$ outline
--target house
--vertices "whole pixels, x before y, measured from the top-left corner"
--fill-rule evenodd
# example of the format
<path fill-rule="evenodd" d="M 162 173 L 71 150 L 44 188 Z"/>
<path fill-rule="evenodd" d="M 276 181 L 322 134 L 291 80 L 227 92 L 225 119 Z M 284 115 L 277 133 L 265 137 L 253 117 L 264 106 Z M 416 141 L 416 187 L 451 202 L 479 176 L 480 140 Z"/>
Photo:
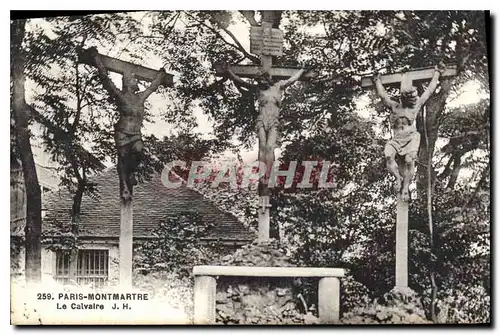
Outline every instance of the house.
<path fill-rule="evenodd" d="M 26 194 L 22 169 L 19 161 L 12 158 L 10 169 L 10 208 L 11 262 L 11 275 L 17 275 L 21 274 L 24 267 L 24 250 L 17 248 L 22 242 L 24 234 L 26 215 Z M 57 190 L 59 183 L 59 179 L 53 168 L 35 163 L 41 193 L 42 207 L 42 219 L 45 212 L 45 206 L 47 195 Z"/>
<path fill-rule="evenodd" d="M 11 165 L 10 174 L 10 185 L 11 189 L 10 196 L 10 221 L 15 223 L 17 221 L 23 222 L 25 218 L 26 204 L 26 199 L 22 169 L 19 163 L 15 162 Z M 56 190 L 58 188 L 59 180 L 53 169 L 36 163 L 36 170 L 41 192 L 42 204 L 44 204 L 45 197 L 49 193 Z M 42 213 L 44 213 L 44 209 L 42 206 Z"/>
<path fill-rule="evenodd" d="M 112 167 L 90 180 L 96 185 L 97 197 L 85 196 L 82 200 L 79 229 L 79 249 L 77 257 L 70 257 L 67 253 L 49 250 L 47 244 L 42 247 L 42 269 L 43 281 L 52 280 L 63 283 L 73 280 L 79 283 L 93 283 L 99 286 L 105 282 L 118 280 L 119 271 L 118 256 L 120 216 L 119 184 L 116 168 Z M 140 183 L 134 188 L 134 222 L 133 231 L 134 245 L 153 237 L 152 232 L 165 217 L 178 215 L 186 211 L 197 211 L 203 221 L 214 224 L 203 239 L 204 243 L 216 241 L 224 246 L 221 250 L 221 254 L 230 252 L 254 239 L 256 236 L 231 214 L 222 211 L 202 195 L 196 191 L 183 185 L 176 189 L 167 188 L 163 185 L 159 174 L 154 174 L 151 180 Z M 46 214 L 43 221 L 42 234 L 46 237 L 61 229 L 61 225 L 68 225 L 71 221 L 72 196 L 69 192 L 61 190 L 49 195 L 46 200 Z M 24 262 L 23 255 L 20 262 Z"/>

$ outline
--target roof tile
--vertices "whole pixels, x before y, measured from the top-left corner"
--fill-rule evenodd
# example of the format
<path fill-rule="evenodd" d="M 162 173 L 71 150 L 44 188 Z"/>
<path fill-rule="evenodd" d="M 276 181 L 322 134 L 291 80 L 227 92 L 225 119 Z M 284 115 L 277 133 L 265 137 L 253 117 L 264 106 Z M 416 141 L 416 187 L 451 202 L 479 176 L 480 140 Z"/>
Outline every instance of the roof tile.
<path fill-rule="evenodd" d="M 238 241 L 247 241 L 255 239 L 255 235 L 240 222 L 237 218 L 230 214 L 222 211 L 199 193 L 183 185 L 175 189 L 164 187 L 159 174 L 154 174 L 151 180 L 140 183 L 134 188 L 134 224 L 133 231 L 134 237 L 151 237 L 151 230 L 167 217 L 177 215 L 184 211 L 197 211 L 204 221 L 214 224 L 207 234 L 207 238 Z M 115 168 L 110 168 L 90 180 L 96 184 L 97 196 L 86 196 L 82 199 L 80 219 L 80 236 L 113 237 L 119 237 L 120 215 L 119 185 L 117 172 Z M 70 223 L 71 219 L 72 196 L 66 191 L 54 192 L 47 197 L 47 213 L 44 219 L 44 231 L 58 223 Z"/>

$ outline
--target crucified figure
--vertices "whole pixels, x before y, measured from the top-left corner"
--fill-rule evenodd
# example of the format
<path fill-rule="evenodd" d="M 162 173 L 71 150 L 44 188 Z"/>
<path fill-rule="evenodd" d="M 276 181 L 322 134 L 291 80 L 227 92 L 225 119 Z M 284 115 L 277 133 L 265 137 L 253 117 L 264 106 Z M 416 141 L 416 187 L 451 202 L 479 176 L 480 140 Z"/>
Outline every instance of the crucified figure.
<path fill-rule="evenodd" d="M 417 158 L 420 142 L 420 133 L 416 130 L 415 121 L 417 115 L 436 88 L 438 83 L 438 79 L 444 70 L 444 66 L 441 64 L 435 67 L 435 72 L 428 87 L 422 95 L 418 97 L 417 89 L 413 86 L 407 87 L 401 90 L 400 101 L 395 101 L 390 98 L 384 88 L 380 80 L 380 73 L 375 76 L 374 81 L 378 94 L 387 106 L 391 108 L 390 122 L 393 132 L 393 138 L 387 142 L 384 150 L 384 154 L 389 172 L 394 175 L 396 179 L 394 187 L 396 193 L 401 192 L 402 201 L 409 201 L 409 185 L 415 172 L 415 161 Z"/>
<path fill-rule="evenodd" d="M 267 72 L 262 73 L 256 80 L 256 83 L 251 83 L 244 80 L 237 75 L 226 65 L 224 70 L 236 84 L 257 91 L 259 110 L 259 114 L 256 121 L 256 130 L 258 135 L 259 145 L 259 161 L 266 163 L 266 170 L 265 178 L 266 182 L 275 159 L 274 152 L 278 135 L 279 115 L 283 91 L 289 86 L 297 81 L 308 71 L 304 68 L 298 71 L 291 77 L 286 80 L 274 81 L 271 75 Z"/>
<path fill-rule="evenodd" d="M 118 159 L 117 166 L 120 182 L 120 193 L 123 200 L 130 200 L 132 197 L 132 187 L 137 184 L 135 173 L 143 157 L 143 153 L 144 145 L 142 139 L 141 129 L 143 124 L 144 110 L 144 101 L 161 85 L 166 73 L 163 68 L 159 70 L 157 75 L 150 85 L 144 91 L 139 92 L 138 82 L 133 73 L 124 73 L 122 79 L 122 89 L 120 90 L 116 87 L 110 78 L 106 69 L 96 48 L 92 48 L 91 54 L 97 68 L 104 87 L 114 101 L 120 114 L 118 122 L 114 125 L 115 131 L 115 141 L 118 152 Z"/>

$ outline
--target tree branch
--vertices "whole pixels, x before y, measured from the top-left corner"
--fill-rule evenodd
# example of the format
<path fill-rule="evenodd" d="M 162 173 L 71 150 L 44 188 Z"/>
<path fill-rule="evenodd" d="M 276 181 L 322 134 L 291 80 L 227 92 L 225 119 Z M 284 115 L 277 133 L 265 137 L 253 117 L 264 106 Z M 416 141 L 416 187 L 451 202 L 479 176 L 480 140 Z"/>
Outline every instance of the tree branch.
<path fill-rule="evenodd" d="M 455 157 L 451 156 L 446 164 L 444 169 L 442 173 L 438 176 L 436 177 L 441 180 L 447 177 L 448 177 L 451 172 L 451 166 L 454 159 L 454 158 Z"/>
<path fill-rule="evenodd" d="M 76 101 L 76 113 L 75 118 L 72 125 L 69 128 L 72 134 L 74 135 L 76 131 L 77 126 L 79 125 L 80 117 L 81 117 L 82 103 L 81 90 L 80 92 L 81 87 L 80 83 L 79 66 L 78 62 L 76 63 L 75 64 L 75 79 Z"/>
<path fill-rule="evenodd" d="M 241 44 L 234 35 L 226 28 L 222 28 L 226 34 L 227 34 L 234 40 L 237 45 L 231 43 L 226 40 L 216 29 L 209 25 L 204 22 L 197 19 L 187 12 L 186 14 L 201 25 L 202 25 L 207 28 L 211 31 L 217 36 L 226 44 L 231 47 L 239 51 L 245 55 L 245 57 L 251 60 L 256 63 L 260 63 L 260 59 L 257 57 L 249 53 L 245 50 Z"/>
<path fill-rule="evenodd" d="M 243 47 L 239 41 L 234 35 L 233 33 L 226 28 L 222 27 L 223 31 L 230 36 L 237 45 L 239 50 L 243 53 L 250 59 L 255 62 L 259 63 L 260 61 L 261 60 L 257 57 L 247 52 Z"/>
<path fill-rule="evenodd" d="M 482 185 L 486 180 L 486 178 L 490 169 L 489 163 L 483 170 L 481 174 L 481 177 L 474 191 L 462 208 L 461 210 L 462 216 L 464 212 L 467 209 L 479 192 L 480 188 L 481 190 Z"/>
<path fill-rule="evenodd" d="M 255 11 L 253 10 L 240 10 L 239 12 L 243 15 L 250 24 L 252 26 L 257 26 L 259 25 L 255 19 Z"/>

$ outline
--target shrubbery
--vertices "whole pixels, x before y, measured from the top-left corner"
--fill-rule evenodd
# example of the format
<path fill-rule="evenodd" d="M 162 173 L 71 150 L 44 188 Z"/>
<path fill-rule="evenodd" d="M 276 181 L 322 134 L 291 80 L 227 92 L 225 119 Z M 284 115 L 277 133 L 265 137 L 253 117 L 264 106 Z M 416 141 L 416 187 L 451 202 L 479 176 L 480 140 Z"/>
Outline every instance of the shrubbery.
<path fill-rule="evenodd" d="M 213 261 L 214 257 L 213 246 L 207 245 L 200 243 L 202 237 L 206 236 L 206 232 L 212 225 L 203 222 L 200 216 L 195 212 L 186 212 L 179 215 L 165 218 L 153 232 L 155 238 L 142 243 L 135 250 L 134 269 L 144 274 L 157 271 L 166 271 L 178 273 L 182 277 L 188 277 L 191 275 L 193 266 L 204 264 Z"/>
<path fill-rule="evenodd" d="M 482 285 L 476 285 L 471 287 L 460 284 L 458 288 L 444 290 L 439 292 L 436 304 L 438 323 L 489 323 L 491 310 L 490 299 L 490 295 Z M 426 299 L 428 303 L 428 298 Z"/>
<path fill-rule="evenodd" d="M 409 289 L 403 290 L 394 289 L 382 296 L 382 297 L 364 305 L 353 308 L 350 312 L 344 314 L 341 321 L 347 324 L 402 324 L 431 323 L 426 318 L 420 298 L 415 292 Z"/>

